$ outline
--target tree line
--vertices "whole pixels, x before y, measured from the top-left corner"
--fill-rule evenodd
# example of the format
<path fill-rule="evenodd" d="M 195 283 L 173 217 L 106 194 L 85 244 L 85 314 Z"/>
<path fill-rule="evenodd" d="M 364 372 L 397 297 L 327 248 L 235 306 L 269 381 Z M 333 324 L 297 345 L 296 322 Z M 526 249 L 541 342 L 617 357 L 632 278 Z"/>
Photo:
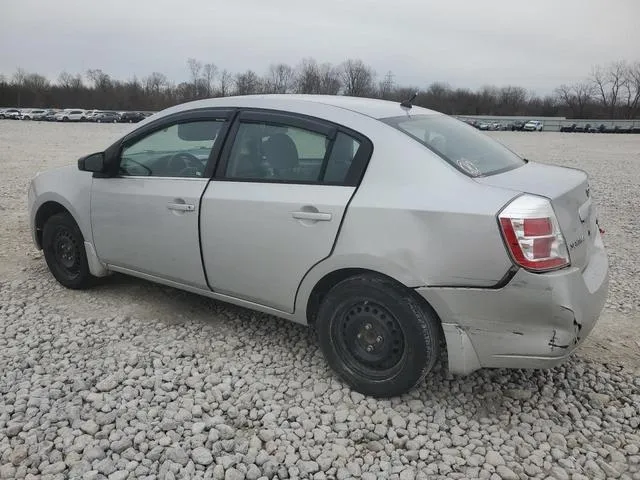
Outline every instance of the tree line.
<path fill-rule="evenodd" d="M 574 83 L 561 85 L 551 95 L 541 96 L 520 86 L 484 86 L 476 90 L 465 88 L 453 88 L 445 82 L 435 82 L 426 87 L 397 85 L 391 71 L 379 78 L 373 68 L 359 59 L 349 59 L 340 64 L 320 63 L 312 58 L 305 58 L 296 67 L 283 63 L 272 64 L 262 75 L 251 69 L 244 72 L 234 73 L 194 58 L 188 58 L 186 64 L 189 80 L 178 83 L 173 82 L 165 75 L 157 71 L 140 78 L 135 76 L 127 80 L 119 80 L 100 69 L 90 69 L 82 74 L 63 72 L 53 81 L 38 73 L 28 72 L 21 68 L 9 76 L 0 74 L 0 106 L 8 107 L 93 108 L 97 109 L 154 111 L 191 100 L 214 97 L 263 93 L 289 93 L 346 95 L 402 101 L 417 94 L 413 103 L 452 115 L 484 115 L 565 116 L 569 118 L 638 118 L 640 114 L 640 61 L 630 62 L 622 60 L 605 65 L 595 65 L 587 77 Z"/>

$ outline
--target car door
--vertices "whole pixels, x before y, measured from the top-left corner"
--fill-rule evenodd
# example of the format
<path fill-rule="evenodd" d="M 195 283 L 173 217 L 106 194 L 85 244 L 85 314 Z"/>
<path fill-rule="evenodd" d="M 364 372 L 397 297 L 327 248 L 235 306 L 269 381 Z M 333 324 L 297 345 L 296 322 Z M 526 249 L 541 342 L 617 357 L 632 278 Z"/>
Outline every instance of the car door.
<path fill-rule="evenodd" d="M 217 148 L 226 130 L 228 111 L 214 112 L 199 112 L 196 117 L 184 116 L 167 120 L 161 124 L 151 125 L 131 138 L 125 139 L 118 155 L 118 175 L 108 178 L 93 178 L 91 197 L 91 215 L 94 243 L 98 257 L 114 269 L 128 273 L 141 273 L 200 288 L 207 288 L 201 259 L 198 228 L 201 196 L 211 176 L 213 164 L 218 152 Z"/>
<path fill-rule="evenodd" d="M 203 195 L 201 218 L 201 239 L 204 264 L 210 287 L 216 292 L 293 313 L 296 292 L 302 279 L 312 266 L 330 255 L 348 203 L 352 197 L 371 153 L 371 145 L 368 139 L 340 127 L 303 117 L 269 112 L 244 111 L 237 118 L 231 130 L 214 178 Z"/>

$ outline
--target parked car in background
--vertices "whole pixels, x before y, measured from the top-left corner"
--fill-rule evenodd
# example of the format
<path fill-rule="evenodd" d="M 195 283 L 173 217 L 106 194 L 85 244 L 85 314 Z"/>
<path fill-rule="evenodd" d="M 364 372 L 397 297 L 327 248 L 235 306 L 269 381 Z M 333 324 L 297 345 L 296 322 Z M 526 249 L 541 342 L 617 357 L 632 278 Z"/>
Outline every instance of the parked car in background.
<path fill-rule="evenodd" d="M 94 109 L 92 110 L 87 110 L 85 114 L 85 116 L 86 120 L 91 121 L 93 121 L 96 115 L 103 112 L 103 111 Z"/>
<path fill-rule="evenodd" d="M 120 116 L 120 117 L 119 121 L 123 123 L 136 123 L 140 121 L 144 120 L 145 116 L 143 113 L 139 112 L 127 111 L 129 112 L 123 112 Z"/>
<path fill-rule="evenodd" d="M 578 124 L 574 123 L 571 125 L 562 125 L 560 129 L 560 132 L 566 132 L 570 133 L 571 132 L 575 132 L 577 125 Z"/>
<path fill-rule="evenodd" d="M 10 108 L 0 112 L 0 118 L 5 119 L 14 119 L 12 120 L 20 119 L 21 114 L 21 110 L 13 108 Z"/>
<path fill-rule="evenodd" d="M 486 131 L 490 130 L 490 124 L 486 122 L 480 122 L 477 127 L 480 130 Z"/>
<path fill-rule="evenodd" d="M 174 106 L 142 122 L 103 151 L 82 157 L 75 165 L 39 173 L 28 185 L 29 222 L 34 242 L 57 281 L 71 289 L 89 288 L 97 278 L 117 271 L 316 327 L 322 352 L 333 370 L 357 392 L 380 397 L 397 396 L 415 387 L 433 367 L 445 342 L 449 373 L 467 374 L 480 368 L 547 368 L 564 361 L 589 336 L 604 306 L 608 290 L 609 267 L 587 173 L 524 159 L 483 133 L 447 115 L 403 103 L 339 96 L 301 95 L 262 95 L 207 99 Z"/>
<path fill-rule="evenodd" d="M 33 109 L 31 110 L 27 110 L 22 113 L 21 118 L 23 120 L 40 120 L 45 113 L 46 111 L 43 109 Z"/>
<path fill-rule="evenodd" d="M 510 125 L 511 132 L 512 131 L 522 131 L 524 128 L 525 123 L 523 121 L 517 120 Z"/>
<path fill-rule="evenodd" d="M 100 112 L 93 117 L 93 121 L 97 123 L 117 123 L 120 119 L 120 114 L 113 112 Z"/>
<path fill-rule="evenodd" d="M 56 120 L 64 122 L 75 121 L 86 121 L 86 111 L 79 109 L 66 109 L 57 113 L 55 116 Z"/>
<path fill-rule="evenodd" d="M 51 109 L 46 112 L 42 119 L 44 121 L 56 121 L 56 115 L 59 111 L 60 110 Z"/>
<path fill-rule="evenodd" d="M 543 123 L 539 121 L 535 120 L 531 120 L 526 123 L 523 128 L 526 131 L 542 131 L 543 129 Z"/>

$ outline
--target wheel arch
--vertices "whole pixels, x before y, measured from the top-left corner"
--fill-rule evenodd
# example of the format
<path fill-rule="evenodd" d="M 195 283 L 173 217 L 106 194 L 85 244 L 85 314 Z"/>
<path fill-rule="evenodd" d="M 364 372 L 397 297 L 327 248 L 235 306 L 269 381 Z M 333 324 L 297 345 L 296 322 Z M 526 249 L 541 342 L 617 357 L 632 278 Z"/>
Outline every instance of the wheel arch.
<path fill-rule="evenodd" d="M 42 247 L 42 233 L 44 225 L 50 217 L 56 214 L 66 212 L 78 223 L 71 212 L 62 204 L 54 200 L 50 200 L 43 203 L 38 209 L 35 216 L 35 237 L 37 246 L 40 250 Z"/>
<path fill-rule="evenodd" d="M 315 283 L 307 299 L 304 309 L 307 325 L 314 326 L 316 321 L 319 307 L 323 299 L 330 290 L 336 285 L 345 279 L 360 275 L 368 274 L 383 278 L 404 290 L 435 316 L 441 329 L 442 329 L 442 322 L 440 316 L 432 305 L 412 287 L 389 275 L 376 270 L 367 268 L 350 267 L 337 269 L 327 273 Z"/>

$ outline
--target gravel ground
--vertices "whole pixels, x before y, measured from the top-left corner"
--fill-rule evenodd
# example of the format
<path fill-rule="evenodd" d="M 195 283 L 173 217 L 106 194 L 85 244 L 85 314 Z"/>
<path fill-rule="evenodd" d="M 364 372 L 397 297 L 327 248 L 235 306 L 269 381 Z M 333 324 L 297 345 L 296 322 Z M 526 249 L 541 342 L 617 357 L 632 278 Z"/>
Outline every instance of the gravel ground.
<path fill-rule="evenodd" d="M 32 248 L 25 214 L 27 181 L 36 171 L 72 162 L 83 153 L 100 149 L 128 128 L 122 125 L 70 125 L 0 121 L 0 478 L 174 479 L 179 478 L 257 479 L 262 478 L 385 478 L 580 479 L 618 478 L 640 480 L 640 331 L 637 327 L 640 316 L 640 243 L 631 235 L 638 230 L 640 136 L 500 132 L 491 134 L 531 159 L 583 167 L 593 176 L 593 189 L 599 204 L 613 272 L 608 305 L 591 341 L 564 365 L 545 372 L 484 370 L 463 378 L 451 377 L 440 365 L 421 388 L 401 398 L 380 401 L 350 391 L 328 371 L 312 333 L 302 326 L 117 274 L 89 292 L 64 290 L 52 279 L 39 252 Z"/>

